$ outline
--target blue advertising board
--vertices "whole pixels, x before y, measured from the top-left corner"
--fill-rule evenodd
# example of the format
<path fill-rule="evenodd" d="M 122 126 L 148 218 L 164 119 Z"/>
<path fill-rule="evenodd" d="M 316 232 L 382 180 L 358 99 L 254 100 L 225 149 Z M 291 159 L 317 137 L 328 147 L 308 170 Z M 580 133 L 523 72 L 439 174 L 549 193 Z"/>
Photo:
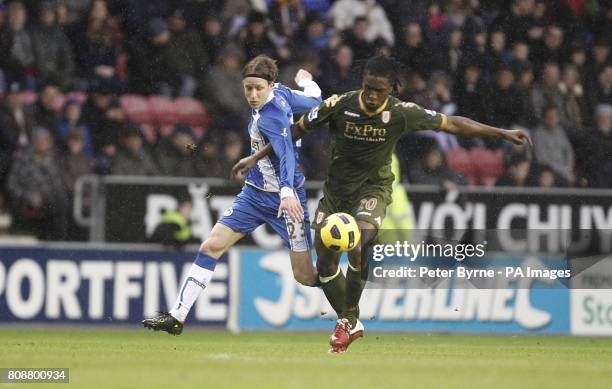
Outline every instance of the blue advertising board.
<path fill-rule="evenodd" d="M 168 251 L 34 248 L 10 247 L 0 247 L 0 322 L 40 322 L 114 324 L 135 324 L 161 310 L 166 310 L 174 304 L 178 289 L 195 256 L 193 252 Z M 224 257 L 217 266 L 213 279 L 195 305 L 187 320 L 191 324 L 202 325 L 227 326 L 230 314 L 229 304 L 231 297 L 229 262 Z"/>
<path fill-rule="evenodd" d="M 392 331 L 420 331 L 502 333 L 528 333 L 569 334 L 569 291 L 566 287 L 539 285 L 533 288 L 509 284 L 507 288 L 486 289 L 470 288 L 401 289 L 365 288 L 360 304 L 361 318 L 368 330 Z M 239 324 L 241 329 L 254 330 L 270 329 L 305 330 L 332 330 L 335 317 L 321 290 L 300 285 L 294 281 L 287 251 L 241 250 Z"/>

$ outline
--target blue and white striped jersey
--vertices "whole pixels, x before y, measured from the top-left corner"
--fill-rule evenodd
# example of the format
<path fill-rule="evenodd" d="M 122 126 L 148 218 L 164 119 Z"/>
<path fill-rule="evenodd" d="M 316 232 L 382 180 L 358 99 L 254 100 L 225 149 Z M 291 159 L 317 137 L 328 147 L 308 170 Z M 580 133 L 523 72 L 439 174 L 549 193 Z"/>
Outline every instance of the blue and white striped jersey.
<path fill-rule="evenodd" d="M 291 128 L 293 121 L 293 115 L 304 113 L 321 102 L 321 91 L 314 81 L 309 80 L 301 83 L 304 91 L 293 90 L 280 83 L 276 83 L 266 103 L 259 109 L 252 109 L 248 130 L 251 140 L 251 155 L 269 143 L 271 143 L 274 151 L 257 163 L 247 174 L 246 183 L 261 190 L 272 192 L 281 192 L 281 188 L 287 188 L 283 192 L 294 189 L 303 184 L 305 178 L 302 172 L 298 169 L 298 148 L 292 139 Z"/>

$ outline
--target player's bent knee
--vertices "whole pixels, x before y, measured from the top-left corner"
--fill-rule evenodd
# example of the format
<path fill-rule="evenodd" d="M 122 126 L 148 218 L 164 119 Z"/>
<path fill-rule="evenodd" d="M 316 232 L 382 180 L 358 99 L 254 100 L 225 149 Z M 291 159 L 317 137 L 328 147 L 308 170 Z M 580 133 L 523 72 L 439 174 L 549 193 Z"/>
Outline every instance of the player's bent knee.
<path fill-rule="evenodd" d="M 319 276 L 328 277 L 336 274 L 338 270 L 338 264 L 331 261 L 327 262 L 321 261 L 318 260 L 316 264 L 317 269 Z"/>
<path fill-rule="evenodd" d="M 226 251 L 227 247 L 221 239 L 214 237 L 209 237 L 201 244 L 200 248 L 200 252 L 201 252 L 214 258 L 219 258 Z"/>

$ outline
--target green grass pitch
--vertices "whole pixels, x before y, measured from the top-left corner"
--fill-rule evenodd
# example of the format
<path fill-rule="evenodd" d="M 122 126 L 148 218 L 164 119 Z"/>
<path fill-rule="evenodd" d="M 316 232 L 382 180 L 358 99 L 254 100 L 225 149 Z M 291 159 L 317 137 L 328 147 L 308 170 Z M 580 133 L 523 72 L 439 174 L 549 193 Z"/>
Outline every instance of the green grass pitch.
<path fill-rule="evenodd" d="M 345 355 L 328 355 L 326 343 L 328 334 L 275 332 L 231 334 L 226 332 L 188 329 L 183 335 L 175 337 L 142 329 L 73 329 L 0 327 L 0 367 L 70 367 L 70 386 L 89 388 L 282 388 L 440 388 L 511 388 L 516 389 L 539 388 L 612 388 L 612 338 L 598 338 L 487 336 L 366 333 L 366 337 L 355 342 Z M 12 387 L 41 387 L 23 384 Z"/>

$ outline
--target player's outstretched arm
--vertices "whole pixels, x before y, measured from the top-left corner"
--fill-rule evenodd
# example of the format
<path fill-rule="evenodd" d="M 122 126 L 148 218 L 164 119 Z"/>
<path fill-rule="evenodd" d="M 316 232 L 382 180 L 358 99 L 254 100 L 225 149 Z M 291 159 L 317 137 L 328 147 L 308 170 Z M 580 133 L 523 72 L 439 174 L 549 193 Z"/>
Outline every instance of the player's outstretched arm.
<path fill-rule="evenodd" d="M 529 143 L 531 146 L 532 142 L 530 136 L 525 130 L 505 130 L 487 125 L 462 116 L 449 116 L 447 121 L 440 130 L 457 135 L 482 136 L 487 136 L 503 138 L 519 145 Z"/>
<path fill-rule="evenodd" d="M 240 182 L 244 182 L 247 172 L 261 159 L 273 152 L 272 144 L 268 144 L 255 153 L 241 159 L 231 168 L 230 179 Z M 292 137 L 294 141 L 302 138 L 305 133 L 303 125 L 303 116 L 296 124 L 292 125 Z"/>

